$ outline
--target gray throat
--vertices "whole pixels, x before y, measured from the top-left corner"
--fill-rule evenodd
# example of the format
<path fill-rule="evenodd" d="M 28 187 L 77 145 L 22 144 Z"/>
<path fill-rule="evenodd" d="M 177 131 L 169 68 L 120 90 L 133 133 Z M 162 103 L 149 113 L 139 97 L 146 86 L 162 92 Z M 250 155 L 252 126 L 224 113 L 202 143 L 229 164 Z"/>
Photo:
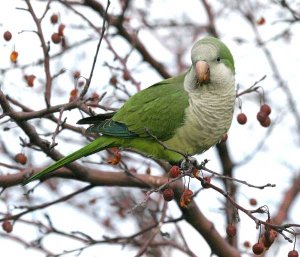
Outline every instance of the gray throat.
<path fill-rule="evenodd" d="M 230 127 L 232 121 L 235 99 L 235 86 L 234 74 L 227 68 L 222 71 L 217 79 L 211 79 L 211 83 L 200 85 L 196 83 L 193 69 L 190 70 L 185 79 L 184 84 L 185 89 L 189 94 L 189 106 L 186 110 L 186 118 L 183 126 L 178 129 L 174 137 L 167 142 L 169 146 L 192 155 L 194 154 L 201 153 L 217 143 L 228 130 Z"/>

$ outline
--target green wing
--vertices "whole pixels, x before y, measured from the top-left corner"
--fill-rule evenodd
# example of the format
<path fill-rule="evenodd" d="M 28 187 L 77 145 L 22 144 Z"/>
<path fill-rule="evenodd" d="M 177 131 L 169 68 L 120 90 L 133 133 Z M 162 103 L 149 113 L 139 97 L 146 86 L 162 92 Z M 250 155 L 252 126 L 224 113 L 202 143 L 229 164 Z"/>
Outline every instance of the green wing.
<path fill-rule="evenodd" d="M 167 79 L 139 92 L 133 96 L 124 104 L 122 108 L 115 113 L 102 114 L 92 117 L 85 118 L 78 121 L 78 124 L 94 124 L 88 128 L 87 132 L 100 133 L 111 136 L 122 138 L 151 137 L 146 131 L 146 128 L 160 140 L 164 141 L 170 139 L 174 134 L 177 128 L 183 124 L 184 120 L 185 110 L 188 106 L 188 94 L 183 87 L 183 83 L 185 74 L 173 78 Z"/>
<path fill-rule="evenodd" d="M 101 133 L 105 135 L 113 136 L 123 138 L 133 138 L 138 136 L 134 133 L 130 132 L 126 126 L 127 125 L 121 124 L 123 123 L 116 122 L 111 119 L 114 115 L 117 112 L 112 112 L 114 113 L 109 113 L 101 114 L 94 116 L 88 117 L 81 119 L 76 123 L 79 124 L 94 124 L 85 131 L 88 133 Z"/>
<path fill-rule="evenodd" d="M 130 98 L 124 105 L 112 118 L 113 121 L 126 125 L 129 131 L 136 134 L 140 137 L 149 137 L 149 134 L 144 130 L 147 129 L 160 140 L 164 141 L 170 139 L 174 134 L 177 128 L 184 124 L 185 109 L 189 106 L 188 98 L 188 94 L 184 89 L 183 85 L 185 74 L 182 75 L 172 78 L 164 80 L 146 89 L 141 91 Z"/>

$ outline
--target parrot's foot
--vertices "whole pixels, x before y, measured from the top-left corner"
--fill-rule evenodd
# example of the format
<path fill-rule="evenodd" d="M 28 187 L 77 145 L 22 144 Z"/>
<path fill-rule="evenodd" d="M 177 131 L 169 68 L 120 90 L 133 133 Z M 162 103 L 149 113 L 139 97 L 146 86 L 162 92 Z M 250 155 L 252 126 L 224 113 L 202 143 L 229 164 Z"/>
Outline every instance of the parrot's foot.
<path fill-rule="evenodd" d="M 206 160 L 205 158 L 199 165 L 199 163 L 196 158 L 192 157 L 193 156 L 188 156 L 188 157 L 182 160 L 180 164 L 181 169 L 186 170 L 192 167 L 195 168 L 197 168 L 199 170 L 203 169 L 208 162 L 207 158 Z"/>
<path fill-rule="evenodd" d="M 186 170 L 190 168 L 191 167 L 198 167 L 199 165 L 197 159 L 191 156 L 187 156 L 186 158 L 182 160 L 180 166 L 182 170 Z"/>

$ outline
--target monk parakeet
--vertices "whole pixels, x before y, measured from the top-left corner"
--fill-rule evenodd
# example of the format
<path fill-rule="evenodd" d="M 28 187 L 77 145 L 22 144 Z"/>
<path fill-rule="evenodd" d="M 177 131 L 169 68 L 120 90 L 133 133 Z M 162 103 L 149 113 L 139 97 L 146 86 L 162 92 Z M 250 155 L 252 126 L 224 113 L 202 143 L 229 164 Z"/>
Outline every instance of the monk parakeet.
<path fill-rule="evenodd" d="M 179 152 L 190 155 L 202 153 L 217 143 L 228 130 L 232 121 L 235 98 L 235 81 L 234 76 L 235 72 L 233 56 L 226 45 L 216 38 L 210 37 L 205 37 L 194 44 L 191 51 L 191 67 L 184 73 L 178 76 L 167 79 L 153 85 L 141 91 L 129 98 L 127 102 L 116 112 L 101 114 L 79 120 L 77 124 L 93 124 L 87 129 L 87 133 L 96 133 L 100 136 L 87 145 L 65 157 L 26 180 L 25 184 L 41 177 L 84 156 L 87 156 L 107 148 L 118 147 L 136 150 L 152 158 L 165 160 L 171 163 L 178 163 L 184 158 Z M 170 149 L 163 148 L 164 144 Z M 170 150 L 174 148 L 177 152 Z"/>

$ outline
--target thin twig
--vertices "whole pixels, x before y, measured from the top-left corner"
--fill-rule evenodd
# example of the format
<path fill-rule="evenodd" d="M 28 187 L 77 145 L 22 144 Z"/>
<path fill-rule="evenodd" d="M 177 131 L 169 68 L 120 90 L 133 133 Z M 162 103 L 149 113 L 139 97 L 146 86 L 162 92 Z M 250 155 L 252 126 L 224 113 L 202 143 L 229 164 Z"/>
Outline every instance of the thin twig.
<path fill-rule="evenodd" d="M 28 213 L 32 212 L 36 210 L 40 210 L 48 207 L 55 204 L 62 202 L 64 202 L 81 193 L 89 190 L 94 187 L 93 185 L 89 185 L 87 186 L 82 188 L 70 194 L 64 196 L 56 200 L 46 203 L 34 206 L 21 207 L 19 208 L 24 208 L 28 209 L 24 211 L 17 214 L 8 216 L 0 219 L 0 222 L 6 220 L 16 220 L 22 216 Z"/>
<path fill-rule="evenodd" d="M 98 57 L 101 44 L 104 37 L 105 29 L 106 31 L 105 25 L 106 27 L 107 14 L 110 3 L 110 1 L 108 0 L 107 3 L 106 10 L 105 8 L 105 13 L 103 19 L 102 30 L 100 38 L 97 46 L 96 51 L 91 69 L 89 77 L 87 80 L 85 85 L 83 89 L 80 94 L 80 98 L 84 98 L 82 97 L 87 93 L 89 86 L 90 86 L 94 71 L 96 63 Z"/>
<path fill-rule="evenodd" d="M 53 148 L 58 144 L 56 143 L 55 142 L 56 137 L 59 132 L 59 128 L 66 122 L 66 117 L 64 121 L 62 121 L 62 116 L 64 111 L 64 107 L 62 107 L 59 113 L 59 117 L 58 119 L 56 128 L 52 136 L 52 141 L 49 147 L 51 149 Z"/>
<path fill-rule="evenodd" d="M 44 18 L 48 10 L 50 10 L 50 2 L 52 1 L 48 1 L 45 10 L 40 19 L 37 17 L 35 12 L 29 0 L 25 0 L 26 3 L 28 7 L 28 11 L 29 11 L 36 25 L 37 29 L 37 34 L 40 40 L 43 52 L 44 58 L 43 63 L 46 77 L 45 94 L 45 101 L 48 108 L 50 105 L 51 96 L 52 80 L 50 70 L 50 65 L 49 48 L 44 37 L 44 36 L 41 23 L 43 18 Z"/>
<path fill-rule="evenodd" d="M 255 188 L 259 189 L 263 189 L 267 187 L 276 187 L 276 184 L 267 183 L 267 184 L 260 186 L 255 185 L 251 184 L 246 181 L 237 179 L 235 178 L 222 175 L 221 174 L 211 170 L 205 167 L 202 168 L 202 169 L 214 175 L 215 175 L 220 178 L 223 179 L 234 181 L 239 183 L 242 184 L 246 185 L 246 186 Z"/>
<path fill-rule="evenodd" d="M 139 257 L 143 255 L 146 251 L 151 242 L 153 241 L 156 236 L 160 231 L 161 227 L 163 224 L 164 220 L 166 216 L 167 207 L 167 203 L 165 200 L 163 203 L 163 208 L 159 223 L 158 224 L 157 226 L 150 237 L 145 241 L 138 252 L 135 256 L 135 257 Z"/>
<path fill-rule="evenodd" d="M 258 90 L 259 88 L 260 87 L 256 85 L 258 84 L 262 81 L 268 76 L 264 75 L 263 77 L 256 81 L 255 81 L 253 85 L 252 85 L 248 88 L 241 92 L 237 92 L 236 95 L 237 98 L 245 94 L 251 93 Z"/>

